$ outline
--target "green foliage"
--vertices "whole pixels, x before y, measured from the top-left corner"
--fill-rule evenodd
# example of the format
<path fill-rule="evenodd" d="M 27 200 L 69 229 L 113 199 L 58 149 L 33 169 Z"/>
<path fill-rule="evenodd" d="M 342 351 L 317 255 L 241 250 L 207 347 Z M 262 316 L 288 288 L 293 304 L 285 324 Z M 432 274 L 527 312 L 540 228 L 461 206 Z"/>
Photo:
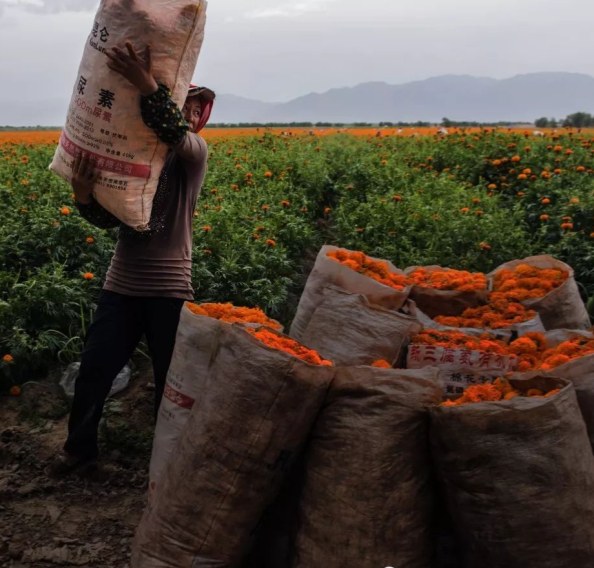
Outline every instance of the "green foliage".
<path fill-rule="evenodd" d="M 432 264 L 488 272 L 505 261 L 546 252 L 572 265 L 585 297 L 594 295 L 594 160 L 592 139 L 574 132 L 538 137 L 526 132 L 485 129 L 432 136 L 374 136 L 357 138 L 346 133 L 323 137 L 310 134 L 299 136 L 258 133 L 254 137 L 222 139 L 210 143 L 209 170 L 195 216 L 192 277 L 197 300 L 256 306 L 289 325 L 313 259 L 322 244 L 327 243 L 363 251 L 375 257 L 386 258 L 401 267 Z M 77 358 L 114 245 L 117 232 L 96 230 L 80 217 L 73 206 L 70 187 L 46 169 L 54 148 L 0 145 L 0 203 L 3 221 L 0 225 L 0 358 L 9 353 L 14 359 L 0 362 L 0 390 L 44 372 L 58 361 L 67 362 Z M 95 275 L 91 280 L 83 278 L 85 272 Z"/>

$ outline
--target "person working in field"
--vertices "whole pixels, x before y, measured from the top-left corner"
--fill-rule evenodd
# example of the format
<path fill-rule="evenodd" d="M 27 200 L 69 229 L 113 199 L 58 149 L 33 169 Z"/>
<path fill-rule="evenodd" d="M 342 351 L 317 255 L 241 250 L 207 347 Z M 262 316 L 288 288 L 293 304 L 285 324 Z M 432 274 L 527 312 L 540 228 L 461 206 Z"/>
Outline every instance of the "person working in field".
<path fill-rule="evenodd" d="M 88 467 L 95 462 L 98 452 L 97 433 L 105 401 L 115 378 L 127 362 L 144 334 L 152 359 L 155 387 L 155 414 L 159 406 L 172 354 L 183 301 L 194 299 L 191 280 L 192 228 L 193 213 L 206 171 L 207 149 L 205 141 L 197 134 L 208 121 L 215 97 L 214 91 L 191 84 L 182 111 L 176 106 L 167 87 L 157 83 L 152 71 L 150 46 L 141 55 L 127 42 L 124 48 L 114 48 L 107 55 L 109 68 L 129 80 L 139 91 L 142 119 L 170 149 L 160 179 L 154 202 L 148 231 L 140 233 L 126 226 L 99 205 L 93 198 L 93 187 L 98 174 L 88 156 L 78 154 L 73 165 L 72 185 L 78 210 L 85 219 L 100 228 L 119 227 L 119 236 L 100 296 L 94 319 L 88 331 L 77 379 L 64 450 L 48 468 L 50 474 L 57 475 Z"/>

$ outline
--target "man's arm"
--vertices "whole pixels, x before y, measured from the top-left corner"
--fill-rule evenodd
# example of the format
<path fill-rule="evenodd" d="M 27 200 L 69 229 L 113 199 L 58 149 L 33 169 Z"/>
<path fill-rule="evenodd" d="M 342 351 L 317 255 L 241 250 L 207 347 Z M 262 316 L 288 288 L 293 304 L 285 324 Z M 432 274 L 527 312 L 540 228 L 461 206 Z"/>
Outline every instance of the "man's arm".
<path fill-rule="evenodd" d="M 121 224 L 119 220 L 97 203 L 92 194 L 93 189 L 99 173 L 94 167 L 88 154 L 80 154 L 74 158 L 71 182 L 75 199 L 75 204 L 82 217 L 95 226 L 102 229 L 118 227 Z"/>
<path fill-rule="evenodd" d="M 107 64 L 110 69 L 122 75 L 139 90 L 141 97 L 141 113 L 143 120 L 147 126 L 155 131 L 160 140 L 167 144 L 184 160 L 194 162 L 204 159 L 205 147 L 197 135 L 189 131 L 189 127 L 180 110 L 171 98 L 171 94 L 165 85 L 158 84 L 152 72 L 151 46 L 146 46 L 142 56 L 136 52 L 130 42 L 125 42 L 126 51 L 117 47 L 106 53 L 109 60 Z"/>
<path fill-rule="evenodd" d="M 197 162 L 204 159 L 206 150 L 205 145 L 196 134 L 190 132 L 189 126 L 178 107 L 171 98 L 171 93 L 165 85 L 159 84 L 157 91 L 141 98 L 141 113 L 144 123 L 156 133 L 159 139 L 171 147 L 184 161 Z"/>

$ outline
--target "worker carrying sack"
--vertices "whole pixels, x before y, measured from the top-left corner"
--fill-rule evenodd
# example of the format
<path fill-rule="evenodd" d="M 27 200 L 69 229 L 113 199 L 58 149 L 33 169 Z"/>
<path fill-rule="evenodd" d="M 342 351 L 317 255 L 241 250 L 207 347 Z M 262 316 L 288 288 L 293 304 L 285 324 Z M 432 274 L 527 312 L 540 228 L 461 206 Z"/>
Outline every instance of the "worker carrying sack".
<path fill-rule="evenodd" d="M 525 568 L 542 566 L 548 568 L 592 568 L 594 560 L 594 459 L 573 386 L 566 380 L 549 377 L 536 377 L 525 379 L 518 375 L 508 381 L 512 388 L 528 395 L 520 397 L 513 391 L 505 395 L 515 397 L 505 400 L 436 407 L 431 410 L 431 432 L 434 458 L 458 536 L 464 550 L 466 568 Z M 546 394 L 532 397 L 531 391 Z"/>
<path fill-rule="evenodd" d="M 319 417 L 314 427 L 305 455 L 305 483 L 301 499 L 298 531 L 296 541 L 294 568 L 379 568 L 430 568 L 433 551 L 432 533 L 432 481 L 429 446 L 429 406 L 437 404 L 442 398 L 435 367 L 412 371 L 359 366 L 338 368 Z"/>
<path fill-rule="evenodd" d="M 86 43 L 81 63 L 77 74 L 65 124 L 50 169 L 67 181 L 71 180 L 74 158 L 82 152 L 89 154 L 100 174 L 95 184 L 94 196 L 101 205 L 125 224 L 139 231 L 147 230 L 154 197 L 168 148 L 142 120 L 140 110 L 140 93 L 130 82 L 107 67 L 108 58 L 104 53 L 129 41 L 137 51 L 150 44 L 155 79 L 171 90 L 173 100 L 181 107 L 184 103 L 203 40 L 206 8 L 205 0 L 102 0 Z"/>
<path fill-rule="evenodd" d="M 234 325 L 222 328 L 217 353 L 212 363 L 205 391 L 195 403 L 176 450 L 176 459 L 167 466 L 153 504 L 146 509 L 133 545 L 132 568 L 193 568 L 199 566 L 221 568 L 236 566 L 248 551 L 264 510 L 274 500 L 293 461 L 300 452 L 323 402 L 335 369 L 310 350 L 269 328 L 251 329 Z M 306 362 L 303 358 L 317 359 L 318 364 Z M 293 352 L 287 351 L 289 342 L 295 345 Z"/>

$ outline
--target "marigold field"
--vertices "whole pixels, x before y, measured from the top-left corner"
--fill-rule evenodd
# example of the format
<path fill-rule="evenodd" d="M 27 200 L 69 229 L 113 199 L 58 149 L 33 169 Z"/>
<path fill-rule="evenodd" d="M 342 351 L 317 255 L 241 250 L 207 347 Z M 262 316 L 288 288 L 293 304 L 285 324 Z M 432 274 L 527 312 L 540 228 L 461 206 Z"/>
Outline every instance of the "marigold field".
<path fill-rule="evenodd" d="M 259 129 L 210 129 L 205 132 L 210 147 L 209 170 L 195 216 L 193 281 L 197 300 L 263 308 L 267 315 L 288 325 L 315 255 L 323 243 L 333 244 L 389 260 L 400 268 L 436 264 L 458 269 L 487 272 L 506 261 L 534 254 L 550 254 L 572 265 L 585 300 L 594 295 L 594 147 L 592 133 L 563 130 L 536 135 L 531 131 L 496 129 L 450 130 L 446 136 L 433 129 Z M 78 216 L 69 186 L 48 170 L 59 133 L 54 131 L 0 132 L 0 198 L 2 217 L 0 228 L 0 391 L 7 394 L 12 387 L 46 372 L 54 365 L 77 359 L 118 232 L 98 230 Z"/>

